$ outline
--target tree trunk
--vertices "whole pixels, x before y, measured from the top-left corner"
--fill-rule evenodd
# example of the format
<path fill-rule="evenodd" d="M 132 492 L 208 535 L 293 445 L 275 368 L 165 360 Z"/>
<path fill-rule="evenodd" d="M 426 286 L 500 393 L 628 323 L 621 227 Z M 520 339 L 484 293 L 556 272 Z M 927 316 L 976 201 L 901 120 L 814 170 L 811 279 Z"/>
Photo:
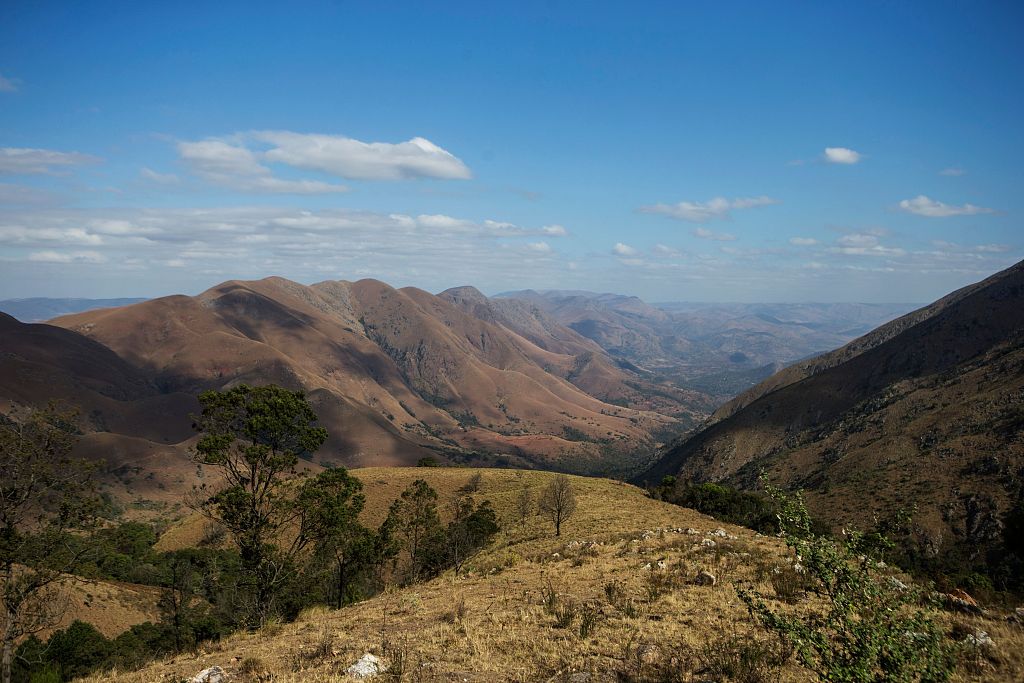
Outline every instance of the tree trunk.
<path fill-rule="evenodd" d="M 5 637 L 2 648 L 2 683 L 11 683 L 12 670 L 13 641 Z"/>

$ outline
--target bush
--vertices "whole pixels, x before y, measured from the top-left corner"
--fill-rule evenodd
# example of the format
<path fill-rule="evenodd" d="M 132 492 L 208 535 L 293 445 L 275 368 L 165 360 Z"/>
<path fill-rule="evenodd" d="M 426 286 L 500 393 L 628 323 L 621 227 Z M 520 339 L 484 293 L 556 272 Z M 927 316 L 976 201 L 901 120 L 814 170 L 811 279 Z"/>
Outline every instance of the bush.
<path fill-rule="evenodd" d="M 677 486 L 674 477 L 666 477 L 667 485 L 656 489 L 655 493 L 667 501 L 684 507 L 691 508 L 725 522 L 736 524 L 764 533 L 774 533 L 778 531 L 777 510 L 772 501 L 754 493 L 743 492 L 729 487 L 714 483 L 706 483 L 688 486 Z"/>
<path fill-rule="evenodd" d="M 784 612 L 770 608 L 765 596 L 750 587 L 738 588 L 739 595 L 756 621 L 792 646 L 801 665 L 816 673 L 821 680 L 850 682 L 887 681 L 940 681 L 949 679 L 953 663 L 953 649 L 927 611 L 918 606 L 925 602 L 923 591 L 894 582 L 882 572 L 878 555 L 890 545 L 884 535 L 846 531 L 839 541 L 814 533 L 802 495 L 788 496 L 770 485 L 767 490 L 780 509 L 779 521 L 788 546 L 795 552 L 794 560 L 805 569 L 807 581 L 815 592 L 824 598 L 824 608 L 802 604 L 800 611 Z"/>

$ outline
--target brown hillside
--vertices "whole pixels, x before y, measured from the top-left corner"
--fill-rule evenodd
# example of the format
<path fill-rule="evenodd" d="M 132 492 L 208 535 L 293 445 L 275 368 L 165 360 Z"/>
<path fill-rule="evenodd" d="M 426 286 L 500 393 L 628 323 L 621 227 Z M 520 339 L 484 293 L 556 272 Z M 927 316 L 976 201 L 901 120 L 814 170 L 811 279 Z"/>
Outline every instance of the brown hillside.
<path fill-rule="evenodd" d="M 642 380 L 608 360 L 592 343 L 540 316 L 531 328 L 517 305 L 497 304 L 504 317 L 489 313 L 486 298 L 472 307 L 413 288 L 398 290 L 378 281 L 326 282 L 307 287 L 278 277 L 252 282 L 227 281 L 195 297 L 171 296 L 124 307 L 64 316 L 53 323 L 108 347 L 109 355 L 156 396 L 193 396 L 204 389 L 222 389 L 241 383 L 276 383 L 307 392 L 331 438 L 315 459 L 354 466 L 411 464 L 423 456 L 553 466 L 586 471 L 625 467 L 625 455 L 654 447 L 656 440 L 680 418 L 691 423 L 709 403 L 697 392 L 667 392 L 653 402 L 633 385 Z M 119 406 L 136 431 L 108 425 L 107 431 L 120 435 L 143 436 L 158 444 L 185 444 L 195 400 L 157 406 L 149 394 L 130 406 Z M 174 433 L 146 428 L 153 423 L 180 425 Z M 113 409 L 100 409 L 97 420 L 116 421 Z"/>
<path fill-rule="evenodd" d="M 803 365 L 806 378 L 783 370 L 782 378 L 766 383 L 765 394 L 669 450 L 644 477 L 654 482 L 669 473 L 687 480 L 716 480 L 751 487 L 762 467 L 774 481 L 808 490 L 811 506 L 820 516 L 837 524 L 853 521 L 869 524 L 873 513 L 918 507 L 917 520 L 926 545 L 934 554 L 950 547 L 975 547 L 977 553 L 998 537 L 1001 516 L 1021 487 L 1024 457 L 1024 266 L 1019 264 L 979 284 L 960 291 L 833 354 Z"/>

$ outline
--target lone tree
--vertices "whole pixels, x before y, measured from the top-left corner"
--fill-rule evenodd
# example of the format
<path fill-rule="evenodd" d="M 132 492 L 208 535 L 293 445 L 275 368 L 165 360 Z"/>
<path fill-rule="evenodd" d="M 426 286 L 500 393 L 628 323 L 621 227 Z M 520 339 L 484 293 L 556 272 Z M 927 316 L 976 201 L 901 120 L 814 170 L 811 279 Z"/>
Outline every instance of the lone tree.
<path fill-rule="evenodd" d="M 577 506 L 574 489 L 570 480 L 566 475 L 558 475 L 543 489 L 537 503 L 539 511 L 548 517 L 555 526 L 556 536 L 560 536 L 561 525 L 575 512 Z"/>
<path fill-rule="evenodd" d="M 288 495 L 284 485 L 288 477 L 294 474 L 299 457 L 314 453 L 327 439 L 326 431 L 316 425 L 317 417 L 302 392 L 295 392 L 273 385 L 258 387 L 242 385 L 225 392 L 207 391 L 198 396 L 203 411 L 196 419 L 195 428 L 203 434 L 197 444 L 194 456 L 197 463 L 216 468 L 221 476 L 219 487 L 211 491 L 205 485 L 198 490 L 198 507 L 208 516 L 222 525 L 238 546 L 245 588 L 248 594 L 247 617 L 250 626 L 262 625 L 271 614 L 276 593 L 294 574 L 292 559 L 313 539 L 313 533 L 299 534 L 285 550 L 275 545 L 283 528 L 296 525 L 305 530 L 304 519 L 310 511 Z"/>
<path fill-rule="evenodd" d="M 71 531 L 87 530 L 94 524 L 98 501 L 91 487 L 92 465 L 70 456 L 76 435 L 72 414 L 59 412 L 53 405 L 44 410 L 34 411 L 18 422 L 0 415 L 0 575 L 0 673 L 3 683 L 10 683 L 15 644 L 22 638 L 56 625 L 64 615 L 68 603 L 61 589 L 61 580 L 91 555 L 94 545 L 86 534 L 71 535 Z"/>

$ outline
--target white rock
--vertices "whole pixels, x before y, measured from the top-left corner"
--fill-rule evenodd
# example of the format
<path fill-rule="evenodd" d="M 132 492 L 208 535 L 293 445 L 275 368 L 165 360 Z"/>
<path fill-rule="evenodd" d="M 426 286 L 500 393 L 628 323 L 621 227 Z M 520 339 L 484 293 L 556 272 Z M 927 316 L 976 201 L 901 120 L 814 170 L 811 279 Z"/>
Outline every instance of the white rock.
<path fill-rule="evenodd" d="M 214 666 L 203 670 L 191 679 L 191 683 L 227 683 L 229 676 L 220 666 Z"/>
<path fill-rule="evenodd" d="M 980 629 L 971 634 L 968 634 L 964 640 L 965 643 L 978 647 L 994 647 L 995 644 L 991 637 L 987 633 L 987 632 Z"/>
<path fill-rule="evenodd" d="M 725 538 L 729 535 L 727 533 L 723 528 L 719 528 L 707 533 L 709 534 L 707 535 Z"/>
<path fill-rule="evenodd" d="M 712 548 L 716 546 L 716 542 L 711 539 L 702 539 L 701 547 Z"/>
<path fill-rule="evenodd" d="M 347 668 L 345 673 L 357 679 L 365 679 L 372 678 L 387 670 L 382 664 L 379 659 L 370 653 L 365 653 L 359 660 Z"/>

